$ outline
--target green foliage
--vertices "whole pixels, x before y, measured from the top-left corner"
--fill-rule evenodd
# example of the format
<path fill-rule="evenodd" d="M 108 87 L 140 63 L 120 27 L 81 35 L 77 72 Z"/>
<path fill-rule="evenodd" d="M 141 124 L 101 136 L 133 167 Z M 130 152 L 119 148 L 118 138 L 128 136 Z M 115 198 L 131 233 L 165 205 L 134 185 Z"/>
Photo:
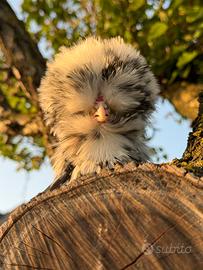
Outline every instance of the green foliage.
<path fill-rule="evenodd" d="M 165 23 L 161 22 L 157 22 L 153 24 L 150 29 L 148 35 L 147 40 L 148 38 L 148 42 L 152 41 L 163 35 L 167 30 L 168 29 L 168 25 Z"/>
<path fill-rule="evenodd" d="M 190 62 L 198 55 L 198 51 L 194 51 L 196 50 L 189 52 L 183 52 L 178 59 L 177 63 L 176 65 L 178 69 L 181 69 Z"/>
<path fill-rule="evenodd" d="M 102 7 L 99 11 L 101 15 L 97 14 L 100 19 L 98 22 L 98 33 L 104 36 L 121 35 L 127 41 L 135 44 L 146 57 L 151 65 L 154 72 L 162 84 L 168 85 L 178 80 L 186 79 L 195 83 L 203 80 L 199 70 L 203 69 L 203 63 L 201 60 L 203 56 L 202 50 L 203 40 L 203 19 L 202 12 L 203 10 L 202 1 L 183 1 L 179 0 L 153 1 L 145 1 L 145 4 L 135 11 L 131 8 L 136 1 L 101 1 L 97 1 Z M 105 2 L 105 5 L 101 5 Z"/>
<path fill-rule="evenodd" d="M 91 33 L 91 14 L 89 14 L 89 8 L 91 4 L 89 1 L 79 1 L 75 0 L 71 1 L 64 0 L 50 1 L 42 1 L 24 0 L 22 7 L 24 12 L 27 29 L 29 30 L 37 41 L 42 40 L 46 41 L 47 48 L 54 52 L 57 51 L 60 46 L 66 46 L 70 45 L 80 37 L 85 36 Z"/>
<path fill-rule="evenodd" d="M 0 155 L 12 159 L 18 163 L 18 169 L 24 169 L 28 171 L 35 169 L 39 169 L 45 158 L 45 153 L 46 153 L 43 142 L 43 138 L 42 133 L 38 124 L 38 110 L 32 103 L 32 102 L 23 90 L 20 83 L 14 79 L 9 70 L 0 73 L 0 143 Z M 0 67 L 3 67 L 3 63 L 0 63 Z"/>
<path fill-rule="evenodd" d="M 178 81 L 183 80 L 194 83 L 202 82 L 203 78 L 203 4 L 202 0 L 119 0 L 46 0 L 24 0 L 22 4 L 25 25 L 32 36 L 40 45 L 43 54 L 51 58 L 57 52 L 60 46 L 64 45 L 69 46 L 80 38 L 92 34 L 104 37 L 110 37 L 120 35 L 128 42 L 139 48 L 141 52 L 147 59 L 163 87 L 166 87 Z M 0 86 L 0 109 L 3 113 L 1 114 L 0 135 L 0 154 L 15 160 L 20 164 L 20 168 L 24 168 L 28 170 L 35 168 L 39 168 L 45 157 L 44 142 L 40 128 L 37 130 L 28 127 L 37 124 L 38 110 L 23 90 L 19 83 L 10 76 L 9 79 L 5 79 L 9 72 L 0 72 L 0 80 L 4 81 Z M 2 55 L 0 55 L 0 67 L 2 67 L 4 60 Z"/>
<path fill-rule="evenodd" d="M 119 1 L 113 0 L 83 0 L 79 1 L 75 0 L 68 1 L 64 0 L 46 1 L 42 1 L 24 0 L 22 7 L 25 15 L 25 20 L 28 30 L 33 33 L 37 41 L 46 40 L 47 47 L 51 50 L 51 54 L 54 54 L 61 45 L 70 45 L 79 38 L 91 34 L 95 34 L 104 37 L 108 37 L 120 35 L 128 42 L 139 48 L 148 60 L 161 83 L 167 85 L 173 83 L 177 80 L 186 79 L 195 83 L 202 82 L 203 58 L 202 48 L 203 44 L 203 4 L 201 0 L 164 0 L 160 1 L 156 0 L 123 0 Z"/>

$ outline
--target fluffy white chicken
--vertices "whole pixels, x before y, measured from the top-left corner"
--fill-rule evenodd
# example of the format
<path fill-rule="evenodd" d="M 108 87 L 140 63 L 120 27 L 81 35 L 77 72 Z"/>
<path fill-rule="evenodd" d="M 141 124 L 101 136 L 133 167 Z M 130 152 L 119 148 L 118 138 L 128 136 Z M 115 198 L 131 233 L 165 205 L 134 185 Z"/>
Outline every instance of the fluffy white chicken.
<path fill-rule="evenodd" d="M 131 161 L 141 162 L 149 160 L 149 152 L 144 137 L 145 129 L 149 122 L 149 116 L 153 112 L 159 88 L 155 78 L 142 55 L 130 45 L 125 44 L 120 37 L 102 40 L 99 38 L 91 37 L 82 41 L 70 48 L 62 48 L 53 61 L 48 64 L 48 69 L 41 83 L 39 94 L 41 106 L 45 116 L 46 122 L 57 139 L 56 149 L 53 158 L 53 164 L 57 179 L 69 173 L 71 178 L 74 179 L 81 175 L 99 172 L 102 167 L 113 168 L 116 163 L 125 163 Z"/>

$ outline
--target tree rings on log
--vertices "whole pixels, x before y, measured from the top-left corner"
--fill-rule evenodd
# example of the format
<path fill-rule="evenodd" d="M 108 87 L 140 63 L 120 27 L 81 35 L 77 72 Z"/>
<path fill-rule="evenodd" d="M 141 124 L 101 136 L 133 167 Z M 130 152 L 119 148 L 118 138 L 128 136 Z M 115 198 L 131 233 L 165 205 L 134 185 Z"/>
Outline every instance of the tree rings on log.
<path fill-rule="evenodd" d="M 174 166 L 146 164 L 137 166 L 129 164 L 112 172 L 102 171 L 100 176 L 83 177 L 62 186 L 54 191 L 42 193 L 25 205 L 21 206 L 14 211 L 7 222 L 0 227 L 0 269 L 49 269 L 98 270 L 107 269 L 111 270 L 138 269 L 144 270 L 161 269 L 190 269 L 203 269 L 203 238 L 202 205 L 203 193 L 201 180 L 185 173 L 184 171 Z"/>

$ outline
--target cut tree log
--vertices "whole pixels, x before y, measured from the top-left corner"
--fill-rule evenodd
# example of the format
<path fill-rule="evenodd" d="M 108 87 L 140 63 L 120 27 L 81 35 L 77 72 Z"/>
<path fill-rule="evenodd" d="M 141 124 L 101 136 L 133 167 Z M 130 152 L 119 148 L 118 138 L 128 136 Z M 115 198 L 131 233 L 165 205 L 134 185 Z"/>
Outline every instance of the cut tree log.
<path fill-rule="evenodd" d="M 91 269 L 143 269 L 174 269 L 203 269 L 203 222 L 202 214 L 203 186 L 202 179 L 195 177 L 184 170 L 171 165 L 161 165 L 147 164 L 137 165 L 129 164 L 122 168 L 118 166 L 114 172 L 102 171 L 101 176 L 86 176 L 68 183 L 53 191 L 42 193 L 25 205 L 20 206 L 0 228 L 0 269 L 6 269 L 82 269 L 86 270 Z"/>

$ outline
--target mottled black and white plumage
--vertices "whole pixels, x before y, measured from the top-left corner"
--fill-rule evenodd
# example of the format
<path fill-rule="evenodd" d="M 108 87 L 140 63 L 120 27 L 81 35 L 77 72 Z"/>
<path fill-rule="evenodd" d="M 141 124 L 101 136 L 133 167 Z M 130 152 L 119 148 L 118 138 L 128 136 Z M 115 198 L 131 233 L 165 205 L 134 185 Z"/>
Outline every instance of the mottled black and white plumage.
<path fill-rule="evenodd" d="M 55 135 L 58 141 L 53 159 L 53 164 L 57 178 L 63 175 L 64 173 L 71 165 L 73 169 L 72 176 L 73 180 L 81 174 L 83 175 L 99 171 L 101 167 L 108 167 L 112 168 L 116 163 L 124 163 L 133 160 L 140 162 L 148 160 L 149 156 L 148 149 L 145 142 L 144 135 L 146 126 L 149 122 L 149 117 L 155 107 L 155 103 L 159 88 L 153 75 L 143 56 L 130 45 L 125 44 L 121 37 L 102 40 L 98 38 L 91 37 L 80 42 L 76 45 L 70 48 L 62 48 L 53 61 L 48 64 L 48 69 L 39 89 L 41 106 L 44 112 L 47 125 L 51 128 L 51 132 Z"/>

